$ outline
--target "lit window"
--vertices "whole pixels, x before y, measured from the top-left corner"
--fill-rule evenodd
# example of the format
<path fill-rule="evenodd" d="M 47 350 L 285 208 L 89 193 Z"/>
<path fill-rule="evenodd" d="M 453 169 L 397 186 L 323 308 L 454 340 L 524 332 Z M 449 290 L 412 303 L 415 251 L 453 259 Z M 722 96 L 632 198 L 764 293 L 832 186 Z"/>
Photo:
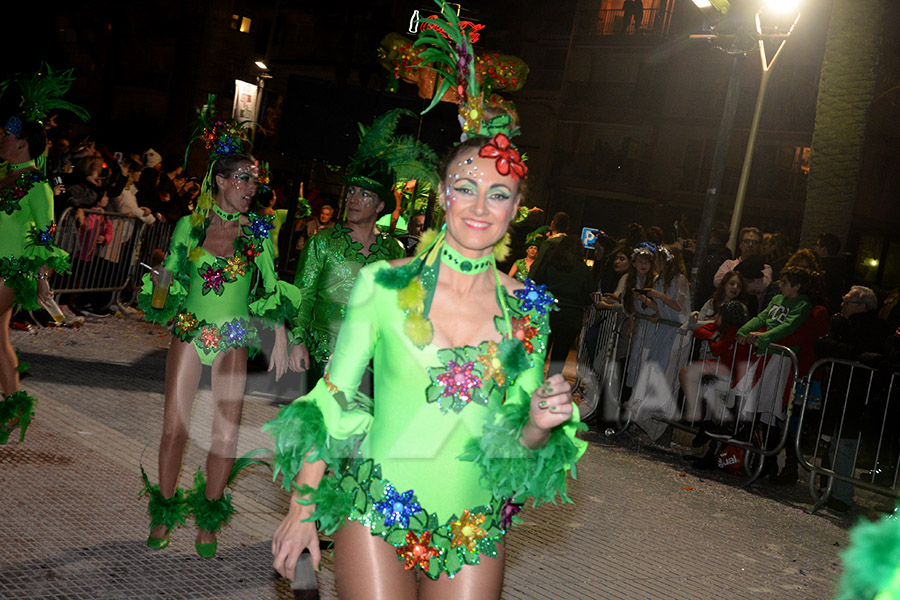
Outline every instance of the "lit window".
<path fill-rule="evenodd" d="M 251 28 L 252 19 L 248 17 L 236 14 L 232 14 L 231 27 L 232 30 L 237 30 L 243 33 L 249 33 Z"/>

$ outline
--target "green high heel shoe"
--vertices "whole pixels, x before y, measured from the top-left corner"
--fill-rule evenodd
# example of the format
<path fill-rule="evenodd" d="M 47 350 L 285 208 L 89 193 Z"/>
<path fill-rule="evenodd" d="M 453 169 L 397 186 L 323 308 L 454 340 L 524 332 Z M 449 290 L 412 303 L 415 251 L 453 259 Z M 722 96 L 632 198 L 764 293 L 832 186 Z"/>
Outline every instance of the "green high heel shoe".
<path fill-rule="evenodd" d="M 0 445 L 7 443 L 10 436 L 16 428 L 20 428 L 19 442 L 24 441 L 25 435 L 34 415 L 34 406 L 36 399 L 30 396 L 25 392 L 20 390 L 5 398 L 0 403 Z"/>
<path fill-rule="evenodd" d="M 139 495 L 148 494 L 148 514 L 150 518 L 150 525 L 151 531 L 160 525 L 166 526 L 165 537 L 158 538 L 151 535 L 147 537 L 147 546 L 156 549 L 162 549 L 168 547 L 170 543 L 169 535 L 171 531 L 185 524 L 189 511 L 185 500 L 184 489 L 176 488 L 174 495 L 170 498 L 165 498 L 162 494 L 158 485 L 151 485 L 144 469 L 141 467 L 142 478 L 145 484 Z"/>
<path fill-rule="evenodd" d="M 200 557 L 207 558 L 214 558 L 216 554 L 217 548 L 217 540 L 213 542 L 201 544 L 202 543 L 195 542 L 195 549 L 197 553 Z"/>
<path fill-rule="evenodd" d="M 188 491 L 186 495 L 186 500 L 198 528 L 205 532 L 217 534 L 230 520 L 234 512 L 230 495 L 223 493 L 220 498 L 212 500 L 207 499 L 205 494 L 206 482 L 202 471 L 198 470 L 194 478 L 194 488 Z M 212 558 L 216 555 L 217 541 L 202 544 L 195 541 L 195 549 L 198 555 L 204 558 Z"/>

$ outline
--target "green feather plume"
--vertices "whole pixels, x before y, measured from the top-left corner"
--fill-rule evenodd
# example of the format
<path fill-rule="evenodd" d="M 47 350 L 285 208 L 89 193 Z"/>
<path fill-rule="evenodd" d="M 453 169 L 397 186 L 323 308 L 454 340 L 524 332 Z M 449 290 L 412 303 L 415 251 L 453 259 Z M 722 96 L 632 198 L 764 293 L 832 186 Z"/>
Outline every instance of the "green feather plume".
<path fill-rule="evenodd" d="M 387 289 L 399 290 L 407 287 L 410 283 L 418 274 L 419 261 L 414 260 L 404 265 L 382 269 L 375 274 L 375 280 L 378 284 Z"/>
<path fill-rule="evenodd" d="M 75 79 L 73 73 L 74 69 L 54 73 L 46 62 L 42 62 L 40 71 L 30 77 L 23 74 L 16 74 L 0 83 L 0 98 L 13 85 L 18 86 L 22 97 L 21 112 L 26 121 L 41 121 L 54 112 L 60 110 L 71 112 L 84 121 L 89 120 L 89 112 L 82 107 L 62 99 L 65 94 L 69 91 Z"/>
<path fill-rule="evenodd" d="M 255 465 L 262 465 L 267 467 L 270 469 L 272 468 L 270 464 L 262 459 L 254 458 L 256 456 L 269 453 L 268 449 L 255 449 L 250 451 L 238 458 L 234 462 L 226 484 L 230 486 L 238 474 L 248 467 Z"/>
<path fill-rule="evenodd" d="M 213 500 L 208 500 L 205 495 L 206 482 L 202 471 L 198 470 L 194 477 L 194 488 L 187 492 L 186 501 L 193 515 L 198 528 L 209 533 L 219 533 L 223 526 L 229 523 L 235 511 L 231 502 L 231 495 L 223 493 L 219 499 Z"/>
<path fill-rule="evenodd" d="M 326 476 L 321 481 L 318 488 L 314 489 L 307 485 L 302 487 L 294 486 L 300 496 L 308 496 L 308 500 L 297 500 L 303 505 L 316 504 L 316 510 L 308 520 L 317 522 L 319 530 L 326 535 L 331 535 L 344 523 L 354 507 L 354 495 L 346 492 L 340 485 L 342 477 L 334 476 Z"/>

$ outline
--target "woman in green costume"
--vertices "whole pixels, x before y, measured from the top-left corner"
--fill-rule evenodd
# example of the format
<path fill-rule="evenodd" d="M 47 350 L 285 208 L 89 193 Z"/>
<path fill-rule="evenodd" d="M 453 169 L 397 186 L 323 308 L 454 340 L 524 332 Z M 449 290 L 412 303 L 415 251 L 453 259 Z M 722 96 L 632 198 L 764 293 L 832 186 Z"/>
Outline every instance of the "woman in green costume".
<path fill-rule="evenodd" d="M 35 167 L 35 158 L 43 155 L 47 142 L 43 126 L 37 121 L 26 121 L 16 116 L 9 118 L 0 141 L 0 158 L 9 163 L 7 173 L 0 183 L 0 388 L 4 397 L 0 407 L 0 443 L 5 443 L 14 427 L 20 427 L 20 440 L 23 439 L 33 413 L 33 399 L 20 389 L 16 356 L 9 337 L 9 327 L 14 305 L 27 310 L 39 309 L 39 302 L 45 302 L 53 298 L 47 281 L 51 269 L 63 271 L 68 269 L 68 255 L 55 245 L 55 226 L 53 222 L 53 193 L 43 173 Z"/>
<path fill-rule="evenodd" d="M 509 276 L 523 283 L 529 276 L 530 271 L 538 252 L 539 246 L 538 242 L 531 240 L 526 243 L 525 251 L 526 255 L 521 259 L 516 260 L 509 272 Z"/>
<path fill-rule="evenodd" d="M 502 587 L 505 547 L 502 538 L 528 495 L 541 502 L 565 496 L 565 478 L 586 445 L 573 436 L 580 426 L 567 383 L 559 374 L 544 382 L 543 372 L 549 312 L 555 301 L 542 287 L 497 273 L 494 247 L 505 243 L 507 228 L 518 212 L 520 181 L 527 172 L 518 152 L 502 132 L 492 138 L 472 138 L 458 146 L 448 158 L 438 196 L 447 217 L 444 232 L 423 239 L 416 257 L 364 266 L 354 287 L 332 359 L 314 391 L 285 408 L 265 427 L 275 439 L 276 471 L 293 494 L 288 514 L 273 537 L 274 567 L 289 578 L 301 553 L 308 548 L 316 565 L 320 558 L 316 526 L 334 536 L 336 581 L 340 598 L 416 598 L 420 592 L 430 598 L 498 598 Z M 374 360 L 374 400 L 356 392 L 369 360 Z"/>
<path fill-rule="evenodd" d="M 9 118 L 0 138 L 0 159 L 8 164 L 0 168 L 0 391 L 3 397 L 0 407 L 0 444 L 6 443 L 12 431 L 19 427 L 21 442 L 33 417 L 35 399 L 19 388 L 17 357 L 9 339 L 9 326 L 14 306 L 32 311 L 53 298 L 47 280 L 52 269 L 63 273 L 69 269 L 69 255 L 56 246 L 53 201 L 53 194 L 44 174 L 45 150 L 48 143 L 43 123 L 53 111 L 66 110 L 86 121 L 88 114 L 84 109 L 62 99 L 74 81 L 72 70 L 55 73 L 45 62 L 37 74 L 30 76 L 18 73 L 0 83 L 0 97 L 15 87 L 20 94 L 19 113 Z"/>
<path fill-rule="evenodd" d="M 169 253 L 161 269 L 145 276 L 140 302 L 149 320 L 164 324 L 173 319 L 173 335 L 166 363 L 166 394 L 159 457 L 159 485 L 151 485 L 144 474 L 146 492 L 150 497 L 151 530 L 147 545 L 162 549 L 169 544 L 169 531 L 184 523 L 188 514 L 192 514 L 198 527 L 196 550 L 203 558 L 216 555 L 216 534 L 233 513 L 229 495 L 222 493 L 232 474 L 245 385 L 248 354 L 257 352 L 259 340 L 250 315 L 275 325 L 276 339 L 269 366 L 279 379 L 287 367 L 285 319 L 292 317 L 301 296 L 295 287 L 276 278 L 270 219 L 247 212 L 257 187 L 258 169 L 254 158 L 246 154 L 225 154 L 216 159 L 208 176 L 208 188 L 193 215 L 182 218 L 175 227 Z M 187 492 L 176 487 L 187 440 L 191 408 L 199 383 L 203 364 L 211 367 L 214 411 L 211 441 L 206 463 L 206 479 L 199 469 L 194 479 L 195 487 Z M 153 308 L 152 293 L 164 275 L 172 275 L 164 308 Z"/>

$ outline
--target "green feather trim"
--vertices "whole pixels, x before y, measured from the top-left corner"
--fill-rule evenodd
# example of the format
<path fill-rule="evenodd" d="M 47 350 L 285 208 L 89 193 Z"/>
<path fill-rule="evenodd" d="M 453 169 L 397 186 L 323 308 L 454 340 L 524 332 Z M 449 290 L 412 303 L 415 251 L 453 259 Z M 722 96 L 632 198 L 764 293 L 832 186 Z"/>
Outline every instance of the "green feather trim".
<path fill-rule="evenodd" d="M 839 585 L 837 600 L 869 600 L 874 598 L 891 584 L 895 577 L 900 563 L 900 521 L 894 513 L 875 522 L 861 521 L 850 532 L 850 546 L 841 556 L 845 566 Z"/>
<path fill-rule="evenodd" d="M 274 458 L 273 481 L 277 480 L 279 473 L 283 474 L 282 487 L 290 491 L 293 480 L 299 472 L 305 460 L 312 462 L 324 458 L 328 439 L 321 411 L 314 401 L 298 400 L 280 410 L 277 418 L 265 424 L 262 429 L 274 439 Z"/>
<path fill-rule="evenodd" d="M 432 228 L 425 231 L 421 234 L 419 243 L 417 247 L 422 249 L 416 253 L 418 254 L 423 254 L 425 250 L 429 248 L 435 240 L 440 234 L 440 231 Z"/>
<path fill-rule="evenodd" d="M 231 502 L 231 495 L 223 493 L 219 499 L 208 500 L 205 494 L 206 482 L 202 471 L 198 470 L 194 477 L 194 488 L 187 492 L 186 501 L 198 528 L 206 532 L 213 533 L 219 533 L 223 526 L 229 523 L 235 511 Z"/>
<path fill-rule="evenodd" d="M 566 477 L 569 470 L 576 476 L 575 462 L 579 454 L 579 449 L 561 427 L 554 428 L 545 446 L 533 450 L 525 447 L 520 440 L 522 430 L 529 418 L 529 406 L 515 403 L 508 403 L 499 407 L 485 425 L 481 438 L 470 440 L 460 459 L 472 462 L 482 470 L 481 482 L 491 489 L 495 497 L 509 497 L 520 503 L 532 496 L 535 506 L 545 502 L 556 502 L 557 493 L 563 502 L 571 502 L 566 492 Z"/>
<path fill-rule="evenodd" d="M 28 394 L 24 391 L 20 390 L 0 401 L 0 444 L 5 444 L 13 431 L 16 427 L 20 428 L 20 442 L 24 440 L 25 433 L 33 418 L 34 414 L 34 406 L 36 399 Z M 14 419 L 18 419 L 15 426 L 9 427 Z"/>
<path fill-rule="evenodd" d="M 150 518 L 150 525 L 151 529 L 161 525 L 165 525 L 167 534 L 176 527 L 183 526 L 189 513 L 184 496 L 184 491 L 180 488 L 176 488 L 174 495 L 170 498 L 165 498 L 162 494 L 158 485 L 151 485 L 144 469 L 141 466 L 141 473 L 144 483 L 144 487 L 138 495 L 148 495 L 148 514 Z"/>
<path fill-rule="evenodd" d="M 514 379 L 521 373 L 532 366 L 529 356 L 522 343 L 516 338 L 505 337 L 498 345 L 498 356 L 506 374 L 510 379 Z"/>
<path fill-rule="evenodd" d="M 253 449 L 234 461 L 228 480 L 227 479 L 226 485 L 231 485 L 238 474 L 248 467 L 255 465 L 263 465 L 271 469 L 271 465 L 265 461 L 254 457 L 261 454 L 269 454 L 268 449 Z"/>
<path fill-rule="evenodd" d="M 331 535 L 344 523 L 354 508 L 354 497 L 346 492 L 340 485 L 342 478 L 334 476 L 326 476 L 321 481 L 318 488 L 314 489 L 307 485 L 302 487 L 294 486 L 297 493 L 310 499 L 297 500 L 297 502 L 306 505 L 315 504 L 316 509 L 308 521 L 316 521 L 320 531 L 326 535 Z"/>
<path fill-rule="evenodd" d="M 379 270 L 375 275 L 375 280 L 378 284 L 387 289 L 398 290 L 407 287 L 410 283 L 418 274 L 419 261 L 413 260 L 405 265 L 389 268 Z"/>

